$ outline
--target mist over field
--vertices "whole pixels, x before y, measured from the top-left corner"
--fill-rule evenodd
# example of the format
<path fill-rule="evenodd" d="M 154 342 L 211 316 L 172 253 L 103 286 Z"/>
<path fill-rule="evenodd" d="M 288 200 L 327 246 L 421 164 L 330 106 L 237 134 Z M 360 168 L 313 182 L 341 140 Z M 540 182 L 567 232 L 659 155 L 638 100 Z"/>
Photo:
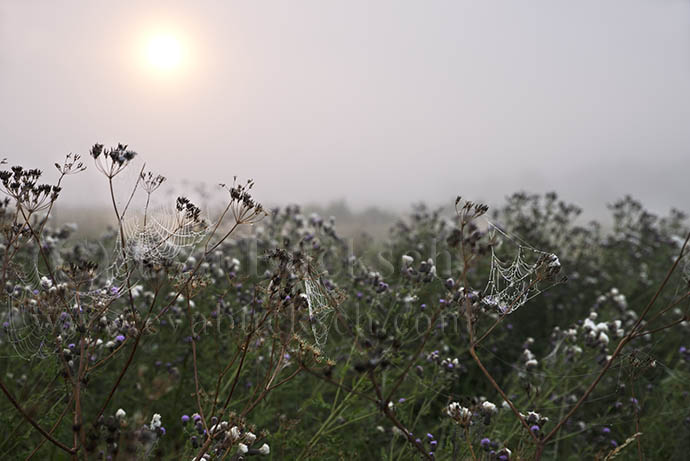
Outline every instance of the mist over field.
<path fill-rule="evenodd" d="M 624 1 L 436 2 L 300 2 L 284 4 L 211 2 L 4 2 L 0 7 L 0 156 L 35 167 L 51 164 L 68 152 L 85 154 L 95 141 L 110 145 L 123 142 L 146 157 L 148 167 L 175 181 L 230 182 L 233 175 L 257 180 L 257 194 L 266 204 L 327 203 L 341 200 L 358 210 L 374 205 L 399 212 L 420 201 L 446 206 L 457 193 L 496 205 L 517 189 L 540 193 L 552 190 L 600 217 L 606 205 L 630 193 L 658 213 L 685 206 L 690 192 L 687 170 L 690 163 L 690 2 L 678 0 L 628 0 Z M 181 47 L 179 64 L 168 72 L 153 68 L 144 56 L 150 36 L 173 34 Z M 108 196 L 87 176 L 63 192 L 66 205 L 108 205 Z"/>

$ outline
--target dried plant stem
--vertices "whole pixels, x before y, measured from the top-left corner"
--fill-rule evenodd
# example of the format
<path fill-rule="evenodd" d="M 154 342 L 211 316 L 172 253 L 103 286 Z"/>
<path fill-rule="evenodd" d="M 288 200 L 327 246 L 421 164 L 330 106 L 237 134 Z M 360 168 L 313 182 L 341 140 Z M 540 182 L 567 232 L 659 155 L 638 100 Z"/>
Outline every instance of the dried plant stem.
<path fill-rule="evenodd" d="M 635 428 L 636 433 L 640 433 L 640 423 L 639 412 L 636 404 L 634 403 L 633 406 L 635 417 L 635 424 L 636 430 Z M 640 437 L 636 438 L 637 443 L 638 457 L 639 461 L 643 461 L 644 458 L 641 443 Z M 631 391 L 631 395 L 633 402 L 637 402 L 636 401 L 634 389 L 634 384 L 631 377 L 630 387 Z"/>
<path fill-rule="evenodd" d="M 473 449 L 470 437 L 469 431 L 469 427 L 465 425 L 464 430 L 465 436 L 468 447 L 473 461 L 477 461 L 477 459 Z"/>
<path fill-rule="evenodd" d="M 524 418 L 491 374 L 482 363 L 475 349 L 474 330 L 472 319 L 472 306 L 469 297 L 469 283 L 467 276 L 471 263 L 471 259 L 463 241 L 461 248 L 462 252 L 463 268 L 461 280 L 464 288 L 465 314 L 470 346 L 469 351 L 474 361 L 491 384 L 509 406 L 516 417 L 528 432 L 535 443 L 541 443 Z M 465 220 L 463 218 L 463 223 L 461 227 L 461 233 L 464 233 Z"/>
<path fill-rule="evenodd" d="M 201 394 L 199 380 L 196 347 L 196 341 L 190 302 L 189 293 L 185 297 L 191 335 L 192 353 L 193 368 L 195 388 L 195 394 L 199 413 L 204 428 L 209 435 L 211 435 L 208 429 L 206 418 L 204 416 L 203 408 L 201 404 Z"/>

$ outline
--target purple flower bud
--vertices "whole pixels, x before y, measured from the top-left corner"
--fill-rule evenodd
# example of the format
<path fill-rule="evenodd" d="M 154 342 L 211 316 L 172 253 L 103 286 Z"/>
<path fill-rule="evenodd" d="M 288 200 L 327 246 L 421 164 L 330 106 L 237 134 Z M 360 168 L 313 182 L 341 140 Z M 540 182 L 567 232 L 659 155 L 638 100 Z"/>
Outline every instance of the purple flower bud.
<path fill-rule="evenodd" d="M 186 423 L 190 421 L 190 417 L 189 416 L 185 414 L 186 415 L 182 415 L 181 419 L 182 423 Z"/>
<path fill-rule="evenodd" d="M 117 335 L 115 339 L 119 342 L 123 342 L 125 340 L 125 336 L 121 334 L 119 335 Z"/>
<path fill-rule="evenodd" d="M 602 433 L 605 434 L 609 434 L 611 431 L 612 430 L 608 427 L 604 427 L 603 429 L 602 427 Z"/>
<path fill-rule="evenodd" d="M 534 426 L 530 426 L 532 427 L 530 428 L 532 432 L 538 432 L 540 431 L 540 427 L 537 425 L 532 425 Z"/>

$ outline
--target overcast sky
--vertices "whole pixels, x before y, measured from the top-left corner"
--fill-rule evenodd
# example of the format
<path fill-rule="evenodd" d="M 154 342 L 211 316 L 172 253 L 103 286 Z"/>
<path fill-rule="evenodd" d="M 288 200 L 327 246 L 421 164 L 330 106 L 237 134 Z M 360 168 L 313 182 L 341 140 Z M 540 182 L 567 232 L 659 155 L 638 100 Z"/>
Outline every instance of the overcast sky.
<path fill-rule="evenodd" d="M 234 175 L 256 179 L 256 196 L 267 202 L 322 202 L 343 198 L 356 207 L 373 204 L 402 209 L 412 202 L 451 203 L 456 194 L 498 203 L 503 196 L 519 189 L 537 192 L 556 190 L 567 199 L 596 212 L 628 192 L 659 212 L 674 206 L 690 211 L 690 2 L 681 0 L 563 1 L 327 1 L 251 2 L 3 1 L 0 5 L 0 155 L 15 163 L 47 169 L 68 152 L 86 153 L 92 144 L 125 142 L 142 155 L 150 168 L 172 178 L 214 183 L 231 181 Z M 142 57 L 152 36 L 174 36 L 181 49 L 179 67 L 166 71 L 155 69 Z M 93 168 L 66 184 L 65 199 L 93 204 L 108 197 L 102 179 Z"/>

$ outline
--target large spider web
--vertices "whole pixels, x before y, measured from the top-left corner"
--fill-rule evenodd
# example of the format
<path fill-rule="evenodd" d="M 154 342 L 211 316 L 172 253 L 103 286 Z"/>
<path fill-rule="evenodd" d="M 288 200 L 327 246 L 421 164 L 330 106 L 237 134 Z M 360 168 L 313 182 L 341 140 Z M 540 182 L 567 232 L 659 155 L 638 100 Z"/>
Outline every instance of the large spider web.
<path fill-rule="evenodd" d="M 560 268 L 558 257 L 554 254 L 537 249 L 515 237 L 509 235 L 495 224 L 488 222 L 489 228 L 489 237 L 494 243 L 491 247 L 491 265 L 488 281 L 483 293 L 482 303 L 489 307 L 496 309 L 502 315 L 510 314 L 522 306 L 528 301 L 542 293 L 548 287 L 544 287 L 542 282 L 549 279 L 548 275 L 556 273 Z M 498 255 L 498 249 L 504 246 L 514 248 L 513 255 L 506 258 Z"/>
<path fill-rule="evenodd" d="M 56 347 L 65 347 L 76 333 L 77 318 L 83 306 L 93 306 L 101 316 L 111 319 L 119 315 L 121 311 L 110 303 L 127 292 L 127 281 L 134 288 L 138 283 L 134 276 L 134 268 L 140 264 L 158 264 L 190 256 L 206 235 L 206 228 L 171 205 L 135 213 L 133 209 L 121 222 L 125 243 L 123 252 L 119 227 L 107 239 L 113 241 L 114 245 L 108 249 L 101 241 L 102 265 L 92 282 L 83 285 L 79 290 L 53 300 L 53 309 L 46 310 L 44 305 L 36 305 L 31 302 L 31 291 L 41 289 L 41 279 L 50 279 L 50 274 L 41 270 L 41 256 L 37 250 L 31 250 L 25 271 L 18 264 L 14 273 L 23 288 L 10 294 L 0 317 L 2 331 L 0 342 L 9 345 L 17 356 L 25 360 L 48 357 L 55 354 Z M 62 261 L 59 252 L 51 252 L 50 257 L 57 266 Z M 57 346 L 53 340 L 57 334 L 61 336 L 63 345 Z"/>
<path fill-rule="evenodd" d="M 176 209 L 162 208 L 127 217 L 122 223 L 125 240 L 125 253 L 128 258 L 137 263 L 152 263 L 157 264 L 173 260 L 184 252 L 191 252 L 207 235 L 205 227 L 201 226 L 193 219 Z"/>
<path fill-rule="evenodd" d="M 3 318 L 3 343 L 10 345 L 14 351 L 17 357 L 27 360 L 35 357 L 42 358 L 49 356 L 53 352 L 54 348 L 52 344 L 45 344 L 44 336 L 41 331 L 45 328 L 45 322 L 41 321 L 37 316 L 23 308 L 14 306 L 10 298 L 7 304 L 7 309 Z"/>

